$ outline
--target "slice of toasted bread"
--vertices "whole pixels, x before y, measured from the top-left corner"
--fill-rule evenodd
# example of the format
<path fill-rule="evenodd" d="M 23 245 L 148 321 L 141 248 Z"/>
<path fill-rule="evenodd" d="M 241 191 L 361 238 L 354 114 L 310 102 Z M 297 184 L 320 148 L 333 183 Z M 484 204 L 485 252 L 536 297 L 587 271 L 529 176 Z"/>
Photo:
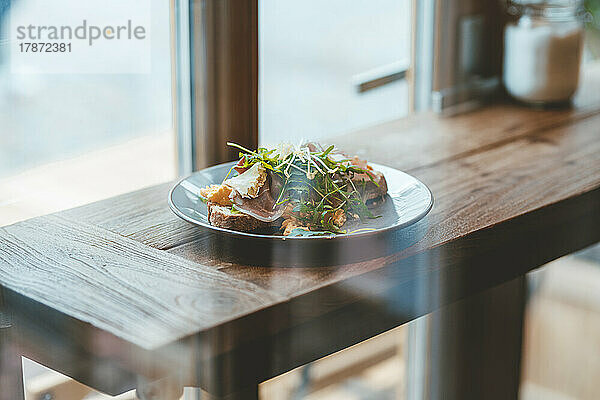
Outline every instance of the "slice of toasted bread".
<path fill-rule="evenodd" d="M 272 223 L 264 222 L 243 213 L 232 211 L 230 206 L 222 206 L 212 202 L 207 202 L 208 214 L 208 218 L 211 225 L 227 229 L 245 232 L 260 231 L 267 231 L 275 228 Z"/>

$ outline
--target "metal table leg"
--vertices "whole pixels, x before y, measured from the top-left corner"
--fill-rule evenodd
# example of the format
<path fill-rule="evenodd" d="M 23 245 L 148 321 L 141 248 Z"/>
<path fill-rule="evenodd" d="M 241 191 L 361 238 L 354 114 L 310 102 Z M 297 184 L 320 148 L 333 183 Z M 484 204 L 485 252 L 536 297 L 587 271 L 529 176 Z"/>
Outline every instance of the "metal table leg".
<path fill-rule="evenodd" d="M 523 321 L 526 289 L 524 276 L 444 307 L 430 314 L 427 319 L 412 327 L 410 344 L 413 348 L 409 356 L 409 400 L 421 399 L 436 400 L 503 399 L 517 399 L 520 379 L 520 367 Z M 422 346 L 414 346 L 418 342 Z"/>
<path fill-rule="evenodd" d="M 3 307 L 3 297 L 0 291 L 0 400 L 19 400 L 24 399 L 24 393 L 22 363 L 21 354 L 18 343 L 16 331 L 10 311 Z"/>

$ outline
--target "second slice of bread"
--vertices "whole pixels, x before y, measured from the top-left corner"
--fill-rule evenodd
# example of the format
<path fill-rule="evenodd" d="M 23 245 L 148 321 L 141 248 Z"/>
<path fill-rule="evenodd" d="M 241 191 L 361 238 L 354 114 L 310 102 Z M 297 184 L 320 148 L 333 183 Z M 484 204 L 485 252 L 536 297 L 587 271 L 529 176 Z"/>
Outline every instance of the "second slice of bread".
<path fill-rule="evenodd" d="M 245 232 L 250 232 L 260 230 L 269 230 L 273 229 L 273 224 L 271 223 L 261 221 L 246 214 L 232 211 L 230 206 L 224 206 L 211 202 L 207 202 L 208 214 L 208 218 L 211 225 L 227 229 Z"/>

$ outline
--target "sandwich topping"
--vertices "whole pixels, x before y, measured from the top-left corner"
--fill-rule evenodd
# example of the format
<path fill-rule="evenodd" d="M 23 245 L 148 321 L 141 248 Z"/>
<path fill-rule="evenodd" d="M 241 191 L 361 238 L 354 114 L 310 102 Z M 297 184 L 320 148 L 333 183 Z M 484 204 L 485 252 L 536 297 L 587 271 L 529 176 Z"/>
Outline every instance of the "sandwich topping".
<path fill-rule="evenodd" d="M 243 198 L 256 198 L 260 190 L 264 185 L 266 181 L 267 175 L 265 167 L 260 163 L 255 163 L 252 167 L 235 177 L 224 180 L 223 185 L 232 189 Z"/>
<path fill-rule="evenodd" d="M 262 148 L 253 151 L 232 143 L 227 144 L 240 150 L 238 163 L 233 167 L 221 185 L 212 185 L 200 190 L 200 196 L 209 206 L 209 222 L 214 225 L 222 225 L 226 221 L 226 227 L 244 231 L 255 230 L 257 226 L 271 231 L 276 230 L 287 236 L 306 236 L 348 233 L 343 227 L 347 220 L 377 218 L 369 209 L 369 204 L 384 200 L 387 192 L 387 185 L 383 174 L 373 169 L 367 162 L 356 157 L 349 157 L 332 146 L 325 148 L 315 142 L 301 145 L 280 144 L 270 149 Z M 217 211 L 220 215 L 211 218 Z"/>

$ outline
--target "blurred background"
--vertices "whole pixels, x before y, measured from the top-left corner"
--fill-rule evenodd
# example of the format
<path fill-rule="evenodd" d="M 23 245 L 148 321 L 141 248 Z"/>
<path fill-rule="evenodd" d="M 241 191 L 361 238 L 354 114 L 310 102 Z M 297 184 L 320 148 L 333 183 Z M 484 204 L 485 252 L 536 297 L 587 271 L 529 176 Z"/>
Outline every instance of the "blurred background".
<path fill-rule="evenodd" d="M 150 74 L 12 74 L 10 68 L 8 23 L 11 13 L 36 14 L 35 0 L 0 0 L 0 226 L 87 203 L 174 179 L 179 175 L 181 150 L 175 127 L 173 80 L 173 2 L 152 0 L 152 57 Z M 344 0 L 259 0 L 259 143 L 324 139 L 405 116 L 417 109 L 411 96 L 411 63 L 414 58 L 415 1 L 403 0 L 348 1 Z M 600 251 L 597 247 L 557 260 L 529 276 L 531 292 L 527 311 L 523 350 L 522 399 L 599 399 L 600 355 Z M 268 399 L 404 399 L 406 377 L 407 329 L 406 325 L 262 384 L 261 397 Z M 95 392 L 30 361 L 25 361 L 26 384 L 30 399 L 41 399 L 53 390 L 64 390 L 63 399 L 105 398 Z M 583 63 L 597 67 L 600 54 L 600 0 L 588 0 L 584 3 L 589 13 Z M 381 76 L 393 76 L 386 84 L 365 90 L 360 84 Z"/>
<path fill-rule="evenodd" d="M 34 0 L 12 0 L 12 8 L 5 7 L 1 28 L 0 81 L 0 225 L 71 207 L 176 178 L 176 141 L 173 118 L 172 94 L 171 23 L 169 2 L 152 0 L 152 73 L 145 74 L 11 74 L 8 35 L 10 13 L 34 15 L 39 11 Z M 408 111 L 407 81 L 399 80 L 377 90 L 362 94 L 357 92 L 353 80 L 355 76 L 382 66 L 407 68 L 410 58 L 410 0 L 379 0 L 371 2 L 266 0 L 260 2 L 260 111 L 260 142 L 266 143 L 328 137 L 404 116 Z"/>

